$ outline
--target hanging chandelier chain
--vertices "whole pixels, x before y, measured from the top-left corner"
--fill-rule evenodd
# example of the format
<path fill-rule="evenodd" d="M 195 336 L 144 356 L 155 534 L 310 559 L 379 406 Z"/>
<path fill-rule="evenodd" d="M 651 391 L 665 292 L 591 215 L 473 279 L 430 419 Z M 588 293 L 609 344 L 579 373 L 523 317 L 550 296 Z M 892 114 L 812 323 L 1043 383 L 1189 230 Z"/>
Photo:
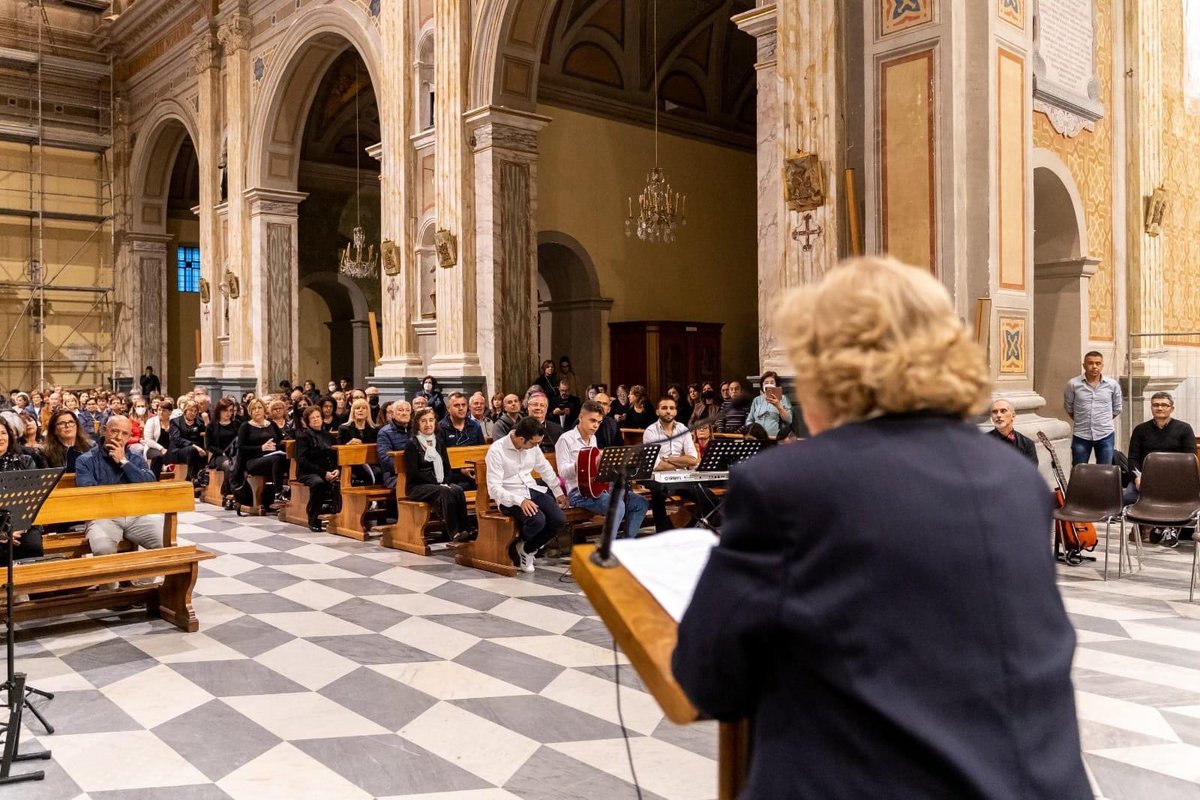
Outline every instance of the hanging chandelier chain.
<path fill-rule="evenodd" d="M 340 254 L 339 269 L 345 275 L 356 278 L 375 277 L 378 273 L 378 256 L 374 245 L 367 246 L 365 233 L 361 224 L 361 141 L 359 96 L 361 89 L 360 84 L 359 65 L 356 59 L 355 64 L 354 95 L 355 125 L 355 195 L 356 217 L 351 240 Z"/>

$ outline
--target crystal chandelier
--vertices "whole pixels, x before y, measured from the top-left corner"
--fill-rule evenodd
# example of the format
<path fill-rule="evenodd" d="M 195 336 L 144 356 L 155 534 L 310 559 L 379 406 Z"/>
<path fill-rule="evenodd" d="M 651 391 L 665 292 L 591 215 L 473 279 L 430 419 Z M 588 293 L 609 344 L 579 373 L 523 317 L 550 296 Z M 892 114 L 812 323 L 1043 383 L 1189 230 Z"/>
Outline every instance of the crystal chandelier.
<path fill-rule="evenodd" d="M 654 118 L 655 166 L 647 174 L 647 182 L 638 198 L 639 215 L 635 217 L 633 213 L 633 197 L 628 198 L 628 215 L 625 221 L 625 235 L 630 238 L 636 232 L 637 237 L 643 241 L 669 244 L 675 242 L 677 226 L 686 226 L 686 195 L 674 191 L 668 181 L 664 170 L 658 165 L 659 125 L 659 99 L 657 43 L 657 0 L 653 7 L 653 63 L 655 71 L 654 86 Z"/>
<path fill-rule="evenodd" d="M 339 267 L 341 273 L 353 278 L 366 278 L 375 277 L 378 273 L 378 255 L 374 245 L 367 246 L 365 232 L 361 225 L 360 144 L 359 115 L 358 99 L 360 91 L 358 84 L 358 65 L 356 60 L 355 65 L 355 118 L 356 134 L 355 143 L 356 203 L 356 224 L 352 231 L 351 241 L 341 253 Z"/>

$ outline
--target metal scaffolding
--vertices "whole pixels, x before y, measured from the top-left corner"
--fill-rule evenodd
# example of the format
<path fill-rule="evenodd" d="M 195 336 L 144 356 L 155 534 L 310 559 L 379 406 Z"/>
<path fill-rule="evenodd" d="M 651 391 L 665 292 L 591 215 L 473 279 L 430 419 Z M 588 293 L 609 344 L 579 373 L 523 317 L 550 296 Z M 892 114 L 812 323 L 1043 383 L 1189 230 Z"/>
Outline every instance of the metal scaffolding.
<path fill-rule="evenodd" d="M 0 29 L 0 226 L 9 231 L 24 226 L 27 245 L 23 259 L 7 252 L 0 259 L 0 308 L 20 306 L 18 314 L 4 316 L 9 330 L 0 330 L 0 384 L 25 388 L 55 384 L 85 386 L 111 383 L 114 374 L 116 307 L 114 292 L 115 229 L 112 167 L 114 82 L 112 57 L 91 45 L 85 33 L 52 25 L 42 0 L 30 0 L 27 19 L 8 20 Z"/>

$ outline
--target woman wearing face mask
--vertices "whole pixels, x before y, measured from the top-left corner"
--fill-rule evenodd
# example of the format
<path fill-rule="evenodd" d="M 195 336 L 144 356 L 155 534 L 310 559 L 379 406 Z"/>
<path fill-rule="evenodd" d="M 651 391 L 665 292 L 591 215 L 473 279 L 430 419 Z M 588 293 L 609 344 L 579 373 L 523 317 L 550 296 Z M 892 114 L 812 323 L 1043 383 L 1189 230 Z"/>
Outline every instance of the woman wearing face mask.
<path fill-rule="evenodd" d="M 444 437 L 436 431 L 435 417 L 431 409 L 424 409 L 415 415 L 414 424 L 416 433 L 405 448 L 405 458 L 407 482 L 407 494 L 410 499 L 427 503 L 439 512 L 445 525 L 447 535 L 455 542 L 467 541 L 470 537 L 470 520 L 463 488 L 450 481 L 451 471 Z"/>
<path fill-rule="evenodd" d="M 699 402 L 694 405 L 688 422 L 689 426 L 705 419 L 711 419 L 715 420 L 719 413 L 718 395 L 712 383 L 706 382 L 701 385 L 699 395 Z"/>
<path fill-rule="evenodd" d="M 437 380 L 431 376 L 425 376 L 422 382 L 422 389 L 414 395 L 417 397 L 423 397 L 427 402 L 429 407 L 433 409 L 436 415 L 436 419 L 440 421 L 446 415 L 446 406 L 444 398 Z"/>
<path fill-rule="evenodd" d="M 25 452 L 20 442 L 21 436 L 12 426 L 7 419 L 0 418 L 0 472 L 31 470 L 38 468 L 34 459 Z M 42 537 L 42 530 L 40 526 L 34 526 L 24 531 L 15 531 L 13 537 L 13 554 L 15 560 L 43 556 Z M 7 565 L 8 547 L 0 547 L 0 565 Z"/>
<path fill-rule="evenodd" d="M 792 408 L 789 400 L 782 392 L 779 386 L 777 373 L 768 370 L 761 376 L 762 393 L 753 399 L 746 421 L 747 426 L 757 423 L 762 426 L 768 436 L 773 440 L 786 433 L 792 424 Z"/>

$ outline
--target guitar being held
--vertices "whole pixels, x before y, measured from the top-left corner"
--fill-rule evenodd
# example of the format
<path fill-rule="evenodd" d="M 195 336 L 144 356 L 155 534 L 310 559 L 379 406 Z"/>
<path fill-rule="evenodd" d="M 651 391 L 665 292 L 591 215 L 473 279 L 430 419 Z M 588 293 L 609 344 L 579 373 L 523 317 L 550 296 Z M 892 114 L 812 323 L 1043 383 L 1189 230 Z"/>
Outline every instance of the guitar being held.
<path fill-rule="evenodd" d="M 580 484 L 589 469 L 594 468 L 595 462 L 594 457 L 599 451 L 596 435 L 604 418 L 604 408 L 593 400 L 583 401 L 576 427 L 561 436 L 555 446 L 556 462 L 567 493 L 570 507 L 583 508 L 599 515 L 606 515 L 612 499 L 611 491 L 598 492 L 596 497 L 590 497 L 581 491 Z M 645 499 L 633 492 L 625 492 L 625 498 L 618 498 L 617 527 L 619 531 L 622 518 L 628 515 L 628 524 L 625 536 L 635 538 L 649 509 Z M 581 476 L 580 463 L 584 464 L 585 474 Z"/>

